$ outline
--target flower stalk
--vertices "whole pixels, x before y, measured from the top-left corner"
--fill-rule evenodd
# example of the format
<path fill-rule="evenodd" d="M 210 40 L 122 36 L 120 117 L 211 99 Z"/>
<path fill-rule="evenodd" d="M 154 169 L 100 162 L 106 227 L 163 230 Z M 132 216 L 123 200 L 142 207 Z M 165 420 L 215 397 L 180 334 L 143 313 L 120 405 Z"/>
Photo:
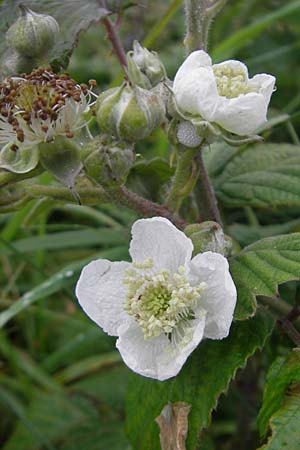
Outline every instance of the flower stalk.
<path fill-rule="evenodd" d="M 199 176 L 197 182 L 195 190 L 196 196 L 196 201 L 199 209 L 201 220 L 213 220 L 222 226 L 222 222 L 215 193 L 204 163 L 202 155 L 202 151 L 200 150 L 197 155 L 196 159 L 198 167 L 199 172 Z"/>
<path fill-rule="evenodd" d="M 203 49 L 204 50 L 207 48 L 208 34 L 211 22 L 213 19 L 219 12 L 225 4 L 227 0 L 185 0 L 186 23 L 187 33 L 184 42 L 188 52 L 190 53 L 195 50 Z"/>
<path fill-rule="evenodd" d="M 199 151 L 199 148 L 189 148 L 182 146 L 178 146 L 178 155 L 177 164 L 171 187 L 169 192 L 165 203 L 168 208 L 174 211 L 178 212 L 183 201 L 185 197 L 187 197 L 191 193 L 195 186 L 198 176 L 198 172 L 197 165 L 195 161 L 195 157 Z"/>

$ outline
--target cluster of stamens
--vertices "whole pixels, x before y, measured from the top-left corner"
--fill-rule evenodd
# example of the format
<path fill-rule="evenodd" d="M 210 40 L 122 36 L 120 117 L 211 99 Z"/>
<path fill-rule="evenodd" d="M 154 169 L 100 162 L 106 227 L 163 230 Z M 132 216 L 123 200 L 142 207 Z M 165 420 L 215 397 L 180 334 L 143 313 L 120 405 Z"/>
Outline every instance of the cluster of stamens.
<path fill-rule="evenodd" d="M 54 125 L 58 118 L 61 110 L 71 103 L 74 104 L 87 103 L 85 99 L 89 94 L 89 90 L 87 84 L 82 84 L 78 85 L 67 73 L 61 74 L 55 74 L 50 69 L 38 68 L 31 73 L 5 79 L 0 85 L 0 142 L 5 143 L 5 131 L 8 131 L 8 139 L 14 133 L 16 138 L 12 148 L 17 149 L 19 143 L 23 143 L 29 133 L 34 133 L 38 123 L 38 130 L 43 133 L 47 134 L 49 129 Z M 75 134 L 67 122 L 64 132 L 66 137 L 72 138 Z"/>
<path fill-rule="evenodd" d="M 229 98 L 233 98 L 237 97 L 242 94 L 246 94 L 252 92 L 257 92 L 257 86 L 249 81 L 247 75 L 241 67 L 232 66 L 223 64 L 213 66 L 213 69 L 216 80 L 218 91 L 220 95 Z"/>
<path fill-rule="evenodd" d="M 189 328 L 188 321 L 195 319 L 195 310 L 197 310 L 197 314 L 205 314 L 199 307 L 199 303 L 201 295 L 206 287 L 206 283 L 201 283 L 195 286 L 191 285 L 190 281 L 186 275 L 184 267 L 180 267 L 176 273 L 172 273 L 166 269 L 162 269 L 153 274 L 153 261 L 149 259 L 141 263 L 137 262 L 133 262 L 132 267 L 127 269 L 123 282 L 127 288 L 127 293 L 125 301 L 124 308 L 127 313 L 135 318 L 142 330 L 145 339 L 150 339 L 158 336 L 163 333 L 168 336 L 171 342 L 173 338 L 178 338 L 178 330 L 182 331 L 179 341 L 187 337 L 184 329 Z"/>

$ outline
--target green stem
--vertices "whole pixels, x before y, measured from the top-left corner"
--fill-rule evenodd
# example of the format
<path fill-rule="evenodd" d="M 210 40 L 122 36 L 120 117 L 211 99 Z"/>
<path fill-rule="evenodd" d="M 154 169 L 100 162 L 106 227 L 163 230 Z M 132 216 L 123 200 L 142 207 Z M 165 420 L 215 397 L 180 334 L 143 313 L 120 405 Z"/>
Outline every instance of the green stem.
<path fill-rule="evenodd" d="M 197 155 L 196 159 L 198 164 L 199 170 L 199 177 L 197 182 L 195 191 L 196 193 L 196 200 L 202 220 L 213 220 L 218 223 L 222 226 L 222 222 L 220 214 L 218 207 L 217 200 L 214 190 L 207 172 L 203 159 L 202 155 L 202 151 L 200 150 Z"/>
<path fill-rule="evenodd" d="M 107 203 L 111 201 L 115 203 L 129 208 L 145 216 L 160 216 L 168 218 L 178 226 L 182 228 L 185 224 L 184 220 L 164 206 L 151 201 L 140 196 L 135 193 L 128 190 L 124 185 L 123 186 L 105 191 L 102 187 L 76 188 L 76 192 L 83 205 L 98 205 L 102 203 Z M 74 194 L 67 188 L 59 186 L 49 186 L 36 184 L 32 184 L 25 187 L 24 188 L 29 198 L 33 198 L 48 197 L 67 202 L 75 203 Z"/>
<path fill-rule="evenodd" d="M 27 194 L 33 198 L 50 197 L 59 200 L 74 203 L 75 199 L 73 194 L 70 189 L 63 187 L 59 186 L 55 186 L 35 184 L 33 184 L 23 187 Z M 92 187 L 88 188 L 78 188 L 76 191 L 81 200 L 83 204 L 88 204 L 95 205 L 101 203 L 109 202 L 109 198 L 103 188 L 99 187 Z"/>
<path fill-rule="evenodd" d="M 184 199 L 193 189 L 197 180 L 198 174 L 195 158 L 198 152 L 199 152 L 199 148 L 188 148 L 181 146 L 178 149 L 178 157 L 177 164 L 171 187 L 169 192 L 165 203 L 166 207 L 174 211 L 178 212 L 182 203 Z"/>
<path fill-rule="evenodd" d="M 206 50 L 210 25 L 213 19 L 219 12 L 225 4 L 227 0 L 185 0 L 186 25 L 187 32 L 184 43 L 189 53 L 200 48 Z"/>

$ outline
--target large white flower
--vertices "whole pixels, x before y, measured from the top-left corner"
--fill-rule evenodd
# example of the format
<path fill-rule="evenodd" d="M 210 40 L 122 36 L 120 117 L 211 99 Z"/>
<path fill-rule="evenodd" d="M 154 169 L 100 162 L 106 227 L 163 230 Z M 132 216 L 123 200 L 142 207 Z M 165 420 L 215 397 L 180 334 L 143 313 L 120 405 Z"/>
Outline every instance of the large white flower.
<path fill-rule="evenodd" d="M 188 114 L 195 118 L 199 118 L 219 125 L 224 129 L 232 133 L 243 136 L 255 133 L 266 121 L 268 107 L 275 83 L 275 77 L 267 74 L 259 74 L 249 79 L 247 67 L 241 61 L 231 60 L 213 65 L 210 56 L 201 49 L 190 54 L 179 69 L 174 80 L 173 89 L 177 106 L 180 112 L 184 115 Z"/>
<path fill-rule="evenodd" d="M 229 272 L 227 260 L 218 253 L 208 252 L 192 257 L 193 245 L 191 240 L 168 220 L 160 217 L 156 217 L 149 219 L 142 219 L 135 222 L 132 228 L 132 239 L 130 247 L 131 262 L 112 262 L 102 259 L 91 262 L 83 270 L 77 285 L 76 294 L 82 307 L 88 316 L 109 334 L 118 337 L 117 346 L 125 363 L 134 371 L 144 376 L 162 380 L 175 376 L 180 370 L 189 355 L 198 345 L 203 338 L 222 339 L 228 335 L 236 302 L 236 289 Z"/>

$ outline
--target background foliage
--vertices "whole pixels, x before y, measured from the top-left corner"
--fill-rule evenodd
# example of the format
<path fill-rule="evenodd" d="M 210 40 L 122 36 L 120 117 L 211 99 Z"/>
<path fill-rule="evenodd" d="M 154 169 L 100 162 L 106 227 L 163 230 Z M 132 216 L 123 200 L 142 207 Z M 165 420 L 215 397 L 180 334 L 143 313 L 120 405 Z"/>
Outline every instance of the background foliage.
<path fill-rule="evenodd" d="M 131 224 L 138 216 L 129 210 L 105 204 L 97 207 L 80 206 L 44 199 L 34 199 L 16 212 L 3 213 L 0 217 L 0 445 L 3 450 L 90 450 L 158 449 L 158 427 L 153 421 L 167 401 L 196 401 L 191 414 L 188 450 L 227 450 L 232 449 L 253 450 L 265 444 L 264 449 L 299 449 L 299 351 L 292 350 L 293 342 L 269 316 L 259 314 L 248 321 L 235 323 L 231 336 L 220 343 L 206 342 L 194 353 L 177 379 L 162 383 L 147 380 L 129 373 L 114 348 L 114 339 L 107 336 L 86 317 L 78 306 L 74 293 L 74 286 L 81 268 L 86 262 L 99 257 L 115 260 L 127 259 Z M 241 319 L 253 313 L 254 295 L 278 295 L 292 305 L 299 300 L 298 284 L 290 280 L 299 278 L 300 184 L 299 137 L 300 113 L 300 1 L 266 0 L 229 0 L 228 4 L 214 22 L 209 47 L 215 61 L 231 58 L 241 59 L 247 64 L 251 73 L 267 72 L 276 75 L 278 89 L 272 100 L 271 115 L 277 125 L 262 132 L 269 144 L 237 149 L 218 146 L 207 152 L 206 160 L 226 222 L 226 232 L 236 240 L 236 246 L 244 247 L 262 238 L 293 232 L 288 240 L 273 238 L 248 248 L 231 262 L 232 274 L 239 283 L 242 301 L 236 316 Z M 182 41 L 185 27 L 181 1 L 143 0 L 142 4 L 125 10 L 119 31 L 127 50 L 136 38 L 160 54 L 171 78 L 185 55 Z M 82 33 L 68 70 L 80 83 L 95 78 L 101 89 L 117 84 L 123 77 L 100 22 Z M 151 162 L 138 161 L 128 181 L 131 188 L 155 200 L 164 195 L 163 185 L 171 174 L 168 143 L 163 133 L 158 131 L 138 147 L 138 151 Z M 43 174 L 40 183 L 51 183 L 51 175 Z M 125 407 L 128 382 L 130 387 L 127 396 L 127 422 L 125 427 Z M 225 391 L 215 412 L 211 413 L 220 394 Z M 267 440 L 269 420 L 272 428 L 272 436 Z M 89 1 L 87 14 L 91 15 L 93 1 Z M 201 444 L 197 444 L 199 431 L 203 428 Z M 209 371 L 223 375 L 217 381 Z M 281 317 L 287 312 L 278 302 Z M 3 21 L 7 16 L 2 16 L 2 31 L 8 26 Z M 277 290 L 276 284 L 290 281 Z M 264 353 L 255 352 L 264 345 Z M 263 386 L 270 366 L 264 393 Z M 256 417 L 262 405 L 257 424 Z M 286 418 L 293 417 L 294 424 Z"/>

